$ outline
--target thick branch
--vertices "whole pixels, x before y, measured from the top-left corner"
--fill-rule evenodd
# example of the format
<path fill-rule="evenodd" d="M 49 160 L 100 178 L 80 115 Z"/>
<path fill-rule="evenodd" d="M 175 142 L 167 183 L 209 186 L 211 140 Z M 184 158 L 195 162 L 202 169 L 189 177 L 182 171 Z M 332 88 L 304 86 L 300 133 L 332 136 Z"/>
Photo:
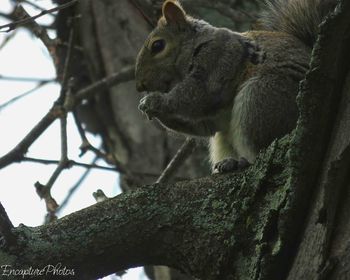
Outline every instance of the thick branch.
<path fill-rule="evenodd" d="M 10 246 L 15 245 L 17 241 L 15 236 L 12 231 L 14 227 L 7 214 L 2 204 L 0 202 L 0 235 L 3 239 L 5 242 L 5 246 Z"/>
<path fill-rule="evenodd" d="M 275 196 L 274 204 L 279 200 L 283 201 L 284 187 L 281 193 L 272 188 L 268 191 L 268 178 L 273 178 L 272 170 L 278 170 L 278 168 L 269 168 L 271 159 L 280 149 L 285 150 L 289 145 L 275 145 L 265 155 L 266 160 L 258 160 L 256 168 L 246 173 L 216 176 L 170 185 L 156 185 L 144 187 L 134 192 L 126 193 L 70 215 L 50 224 L 36 228 L 18 227 L 15 231 L 22 243 L 12 255 L 17 256 L 15 261 L 11 263 L 14 267 L 43 267 L 48 264 L 61 263 L 69 268 L 74 269 L 79 279 L 90 279 L 103 276 L 122 269 L 149 264 L 168 265 L 204 279 L 224 279 L 222 273 L 232 266 L 243 269 L 236 271 L 231 269 L 230 275 L 252 277 L 248 259 L 233 257 L 232 253 L 239 254 L 254 247 L 255 241 L 247 236 L 246 212 L 256 211 L 265 198 L 259 194 L 263 190 Z M 257 221 L 252 220 L 252 224 L 247 231 L 257 230 Z M 261 221 L 270 218 L 258 216 Z M 260 176 L 253 176 L 258 169 Z M 245 200 L 237 199 L 243 195 Z M 278 154 L 285 155 L 284 151 Z"/>

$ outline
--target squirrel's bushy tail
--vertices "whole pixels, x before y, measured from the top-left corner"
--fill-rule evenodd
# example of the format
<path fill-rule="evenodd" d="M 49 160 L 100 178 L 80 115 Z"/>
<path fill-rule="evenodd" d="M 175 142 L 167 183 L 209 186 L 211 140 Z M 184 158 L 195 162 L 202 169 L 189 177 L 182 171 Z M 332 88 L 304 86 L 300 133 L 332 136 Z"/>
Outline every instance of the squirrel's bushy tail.
<path fill-rule="evenodd" d="M 318 27 L 322 20 L 335 6 L 337 2 L 336 0 L 265 0 L 266 6 L 265 11 L 263 12 L 258 24 L 260 28 L 267 30 L 284 32 L 293 35 L 309 46 L 312 47 L 316 39 L 318 32 Z"/>

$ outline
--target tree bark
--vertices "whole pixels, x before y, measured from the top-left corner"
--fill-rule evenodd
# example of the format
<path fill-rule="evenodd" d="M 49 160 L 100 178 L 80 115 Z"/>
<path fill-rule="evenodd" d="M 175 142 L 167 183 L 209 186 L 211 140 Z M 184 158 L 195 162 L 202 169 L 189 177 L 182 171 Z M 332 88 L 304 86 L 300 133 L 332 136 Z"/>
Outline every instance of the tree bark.
<path fill-rule="evenodd" d="M 19 226 L 14 232 L 18 240 L 18 246 L 5 253 L 9 261 L 4 263 L 18 267 L 25 267 L 29 266 L 41 268 L 48 264 L 62 263 L 62 266 L 75 269 L 76 276 L 80 279 L 94 279 L 124 269 L 141 265 L 149 265 L 153 264 L 170 266 L 202 279 L 229 279 L 235 274 L 245 276 L 239 279 L 252 279 L 260 255 L 254 256 L 248 253 L 254 250 L 256 241 L 253 231 L 259 231 L 262 239 L 265 222 L 275 218 L 258 210 L 263 206 L 269 211 L 269 207 L 265 205 L 265 192 L 269 193 L 270 199 L 268 203 L 275 206 L 286 199 L 288 184 L 286 184 L 287 175 L 283 176 L 277 173 L 281 186 L 271 187 L 275 180 L 274 171 L 281 170 L 270 160 L 275 159 L 280 167 L 286 159 L 285 149 L 289 146 L 287 139 L 275 143 L 248 173 L 210 176 L 205 178 L 165 185 L 156 184 L 139 188 L 72 214 L 48 225 L 34 228 Z M 252 213 L 258 213 L 259 221 L 254 217 Z M 255 261 L 248 261 L 253 257 Z"/>

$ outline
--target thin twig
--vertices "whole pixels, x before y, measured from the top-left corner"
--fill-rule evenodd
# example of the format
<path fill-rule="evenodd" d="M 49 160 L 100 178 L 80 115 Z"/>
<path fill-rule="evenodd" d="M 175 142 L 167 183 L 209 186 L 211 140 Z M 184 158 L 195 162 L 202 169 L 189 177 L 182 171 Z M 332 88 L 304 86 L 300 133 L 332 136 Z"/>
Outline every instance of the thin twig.
<path fill-rule="evenodd" d="M 129 66 L 124 68 L 120 71 L 113 74 L 107 77 L 102 79 L 87 87 L 78 91 L 75 96 L 75 103 L 79 103 L 84 99 L 88 99 L 105 89 L 118 84 L 132 80 L 134 77 L 134 66 Z"/>
<path fill-rule="evenodd" d="M 60 205 L 56 210 L 56 215 L 60 213 L 68 204 L 70 200 L 73 195 L 81 185 L 83 182 L 85 180 L 92 170 L 91 168 L 88 168 L 74 185 L 70 189 L 68 192 L 68 193 Z M 96 156 L 92 162 L 91 162 L 90 166 L 95 166 L 98 159 Z"/>
<path fill-rule="evenodd" d="M 48 214 L 47 213 L 46 220 L 48 222 L 53 221 L 56 217 L 55 213 L 58 206 L 57 202 L 53 198 L 51 194 L 51 190 L 53 185 L 56 181 L 64 169 L 69 167 L 68 153 L 68 149 L 67 124 L 67 111 L 64 106 L 67 98 L 68 101 L 71 97 L 73 83 L 71 79 L 68 84 L 69 67 L 71 60 L 73 40 L 73 29 L 71 29 L 70 34 L 69 44 L 70 44 L 66 58 L 64 64 L 62 78 L 62 83 L 60 95 L 55 103 L 55 105 L 61 108 L 62 113 L 59 118 L 60 120 L 61 142 L 61 157 L 57 167 L 46 184 L 44 185 L 38 182 L 35 185 L 38 194 L 40 198 L 45 200 L 46 205 Z"/>
<path fill-rule="evenodd" d="M 73 118 L 75 122 L 77 129 L 82 141 L 82 143 L 80 147 L 81 152 L 79 156 L 83 156 L 87 151 L 91 151 L 96 154 L 97 157 L 102 159 L 107 163 L 115 166 L 115 162 L 112 156 L 102 152 L 101 150 L 96 148 L 91 144 L 86 135 L 85 131 L 82 126 L 75 111 L 73 111 Z M 124 173 L 121 171 L 120 171 L 120 172 Z"/>
<path fill-rule="evenodd" d="M 25 3 L 31 6 L 36 9 L 41 11 L 45 11 L 46 9 L 36 4 L 31 1 L 25 0 L 16 0 L 16 2 L 23 3 Z M 48 15 L 53 16 L 50 12 Z"/>
<path fill-rule="evenodd" d="M 107 88 L 120 83 L 129 81 L 133 79 L 134 77 L 135 70 L 134 66 L 129 66 L 124 68 L 119 72 L 115 73 L 110 76 L 103 79 L 83 89 L 78 91 L 74 97 L 74 102 L 71 103 L 70 106 L 66 106 L 66 109 L 70 111 L 75 107 L 77 103 L 80 103 L 83 99 L 88 99 Z M 108 155 L 103 154 L 97 149 L 92 146 L 89 142 L 84 133 L 81 134 L 83 143 L 82 149 L 88 149 L 94 152 L 99 156 L 105 159 L 107 163 L 112 163 L 118 166 L 118 170 L 122 173 L 127 174 L 125 175 L 130 175 L 130 172 L 125 168 L 123 166 L 117 159 L 108 157 Z"/>
<path fill-rule="evenodd" d="M 196 142 L 194 138 L 186 138 L 186 139 L 183 144 L 169 163 L 158 179 L 156 183 L 167 183 L 169 180 L 174 174 L 178 169 L 183 162 L 190 156 L 196 145 Z"/>
<path fill-rule="evenodd" d="M 0 169 L 11 164 L 15 162 L 20 162 L 23 158 L 28 149 L 33 143 L 55 120 L 62 115 L 62 107 L 54 104 L 46 114 L 32 130 L 18 143 L 16 147 L 0 158 Z M 83 99 L 87 99 L 92 97 L 96 94 L 101 90 L 117 84 L 131 80 L 134 76 L 134 67 L 127 67 L 122 70 L 91 85 L 77 92 L 76 95 L 72 94 L 74 101 L 69 106 L 65 106 L 65 110 L 69 111 L 73 110 Z"/>
<path fill-rule="evenodd" d="M 59 46 L 67 47 L 70 45 L 66 42 L 62 42 L 59 38 L 58 40 L 57 38 L 56 43 Z M 84 52 L 84 48 L 80 46 L 76 45 L 73 46 L 74 50 L 81 52 Z"/>
<path fill-rule="evenodd" d="M 21 22 L 25 21 L 27 23 L 26 26 L 36 37 L 40 39 L 47 49 L 55 65 L 57 65 L 58 61 L 58 59 L 56 53 L 56 47 L 55 40 L 50 38 L 48 34 L 46 29 L 41 26 L 31 17 L 30 16 L 21 5 L 17 5 L 13 13 L 15 18 L 19 19 L 17 22 Z M 10 25 L 16 23 L 16 22 L 13 22 L 14 23 L 10 23 Z"/>
<path fill-rule="evenodd" d="M 141 15 L 144 18 L 151 28 L 154 28 L 156 24 L 156 22 L 151 19 L 143 10 L 134 0 L 129 0 L 129 1 Z"/>
<path fill-rule="evenodd" d="M 14 13 L 8 13 L 10 14 L 4 13 L 0 11 L 0 17 L 2 17 L 9 20 L 13 21 L 17 20 L 13 14 Z M 49 29 L 52 30 L 56 30 L 53 25 L 50 25 L 40 24 L 41 27 L 47 30 Z M 13 33 L 16 31 L 15 29 Z M 25 27 L 27 26 L 22 26 Z"/>
<path fill-rule="evenodd" d="M 7 214 L 2 204 L 0 202 L 0 233 L 6 243 L 7 246 L 11 246 L 16 244 L 17 240 L 16 242 L 17 239 L 12 230 L 14 227 Z"/>
<path fill-rule="evenodd" d="M 25 82 L 36 82 L 41 84 L 42 83 L 49 83 L 54 82 L 57 80 L 55 79 L 46 79 L 30 77 L 19 77 L 9 76 L 1 75 L 0 73 L 0 79 L 3 80 L 8 81 Z"/>
<path fill-rule="evenodd" d="M 56 119 L 61 113 L 61 109 L 54 105 L 49 111 L 29 133 L 9 152 L 0 158 L 0 169 L 12 163 L 16 162 L 20 162 L 23 158 L 24 155 L 32 144 Z"/>
<path fill-rule="evenodd" d="M 34 22 L 35 20 L 36 19 L 45 15 L 48 14 L 67 8 L 78 2 L 78 0 L 72 0 L 72 1 L 65 4 L 60 5 L 51 9 L 45 10 L 34 16 L 23 18 L 19 20 L 3 25 L 0 26 L 0 29 L 8 28 L 7 29 L 5 32 L 8 32 L 13 30 L 19 26 L 22 25 Z"/>
<path fill-rule="evenodd" d="M 58 207 L 56 200 L 52 197 L 51 193 L 51 189 L 53 185 L 57 179 L 64 169 L 68 168 L 67 145 L 67 134 L 66 127 L 67 123 L 66 114 L 60 117 L 61 131 L 61 158 L 58 165 L 46 184 L 44 185 L 39 182 L 35 182 L 36 191 L 40 198 L 45 200 L 46 207 L 48 213 L 46 217 L 46 222 L 50 222 L 56 219 L 56 210 Z"/>
<path fill-rule="evenodd" d="M 14 19 L 12 15 L 12 14 L 5 13 L 0 11 L 0 17 L 1 17 L 5 18 L 9 20 L 13 20 Z"/>
<path fill-rule="evenodd" d="M 62 85 L 59 97 L 57 102 L 60 104 L 63 104 L 63 102 L 69 102 L 66 99 L 67 86 L 69 91 L 71 91 L 73 87 L 74 81 L 73 79 L 70 79 L 69 84 L 68 81 L 69 69 L 72 56 L 73 43 L 74 37 L 74 30 L 72 27 L 69 34 L 68 48 L 66 57 L 63 69 L 61 81 L 61 85 Z"/>
<path fill-rule="evenodd" d="M 37 193 L 40 198 L 45 200 L 46 207 L 47 211 L 48 214 L 46 215 L 45 222 L 47 223 L 52 221 L 56 219 L 56 217 L 55 212 L 58 207 L 58 205 L 56 201 L 52 196 L 50 191 L 49 190 L 46 186 L 41 184 L 40 182 L 36 182 L 34 185 Z"/>
<path fill-rule="evenodd" d="M 14 32 L 13 32 L 7 35 L 4 39 L 0 45 L 0 50 L 2 50 L 11 40 L 12 39 L 14 38 L 17 33 L 16 31 Z"/>
<path fill-rule="evenodd" d="M 40 88 L 49 83 L 47 82 L 42 82 L 44 83 L 39 83 L 37 86 L 32 89 L 17 96 L 2 104 L 0 104 L 0 112 L 7 107 L 23 98 L 35 92 Z"/>
<path fill-rule="evenodd" d="M 107 200 L 108 198 L 103 191 L 104 190 L 98 189 L 97 191 L 92 194 L 96 201 L 96 203 L 99 203 Z"/>
<path fill-rule="evenodd" d="M 84 155 L 87 152 L 88 148 L 87 148 L 90 144 L 86 136 L 86 134 L 84 128 L 83 128 L 81 123 L 78 118 L 77 113 L 74 109 L 73 114 L 73 118 L 79 134 L 82 141 L 82 143 L 80 147 L 81 152 L 79 156 L 80 157 Z"/>
<path fill-rule="evenodd" d="M 67 124 L 66 116 L 62 116 L 61 118 L 60 116 L 61 138 L 61 158 L 57 167 L 53 173 L 45 186 L 47 189 L 47 191 L 50 191 L 53 185 L 62 171 L 68 167 L 69 167 L 69 161 L 67 155 L 67 132 L 66 128 Z"/>
<path fill-rule="evenodd" d="M 95 168 L 93 169 L 98 169 L 116 172 L 122 172 L 116 167 L 111 167 L 98 165 L 94 164 L 90 164 L 79 162 L 72 160 L 69 159 L 66 168 L 70 168 L 74 166 L 81 167 L 89 169 Z M 58 160 L 53 160 L 36 158 L 28 157 L 23 157 L 22 161 L 25 162 L 31 162 L 48 165 L 53 164 L 59 164 L 60 161 Z"/>

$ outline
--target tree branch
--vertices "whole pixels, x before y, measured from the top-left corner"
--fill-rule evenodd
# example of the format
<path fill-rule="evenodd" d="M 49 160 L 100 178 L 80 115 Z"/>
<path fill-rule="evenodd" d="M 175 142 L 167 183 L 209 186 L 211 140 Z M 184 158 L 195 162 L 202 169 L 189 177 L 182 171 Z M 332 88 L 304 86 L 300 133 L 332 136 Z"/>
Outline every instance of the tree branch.
<path fill-rule="evenodd" d="M 20 162 L 28 149 L 39 136 L 52 124 L 61 113 L 61 111 L 54 105 L 49 111 L 39 122 L 16 146 L 16 147 L 9 152 L 7 154 L 0 158 L 0 169 L 11 164 L 15 162 Z"/>
<path fill-rule="evenodd" d="M 4 109 L 10 105 L 27 96 L 33 93 L 42 87 L 48 84 L 48 82 L 41 82 L 43 83 L 39 83 L 38 85 L 31 89 L 23 93 L 18 95 L 11 99 L 1 104 L 0 105 L 0 111 Z"/>
<path fill-rule="evenodd" d="M 38 38 L 40 39 L 47 49 L 54 62 L 57 61 L 55 50 L 55 40 L 51 39 L 48 35 L 47 30 L 45 29 L 36 22 L 35 23 L 34 17 L 30 17 L 30 16 L 21 5 L 17 5 L 13 13 L 15 18 L 19 18 L 19 20 L 0 27 L 0 31 L 3 28 L 7 27 L 10 28 L 6 31 L 8 32 L 14 29 L 20 24 L 26 23 L 27 25 L 26 27 Z"/>
<path fill-rule="evenodd" d="M 146 264 L 168 265 L 205 279 L 224 279 L 216 273 L 229 264 L 217 260 L 225 260 L 235 251 L 241 253 L 244 237 L 248 232 L 239 230 L 246 227 L 246 213 L 261 206 L 257 201 L 265 198 L 257 196 L 262 188 L 276 198 L 282 194 L 274 189 L 264 188 L 264 180 L 271 177 L 273 168 L 265 168 L 271 161 L 258 160 L 257 170 L 261 170 L 262 176 L 257 179 L 250 173 L 219 175 L 171 185 L 162 185 L 158 184 L 141 188 L 134 192 L 129 192 L 107 200 L 75 213 L 53 223 L 35 228 L 18 227 L 15 232 L 22 239 L 20 255 L 16 261 L 18 267 L 25 267 L 29 264 L 34 267 L 42 267 L 49 263 L 61 263 L 69 268 L 75 269 L 77 277 L 81 279 L 97 278 L 123 269 Z M 266 159 L 272 157 L 278 149 L 285 149 L 289 146 L 284 144 L 276 145 L 267 152 Z M 233 266 L 243 265 L 247 260 L 242 260 L 229 258 Z M 245 200 L 237 199 L 244 194 Z"/>
<path fill-rule="evenodd" d="M 36 82 L 40 84 L 44 84 L 48 83 L 55 82 L 55 79 L 45 79 L 39 78 L 23 77 L 19 77 L 5 76 L 0 74 L 0 79 L 3 80 L 8 81 L 25 82 Z"/>
<path fill-rule="evenodd" d="M 2 204 L 0 202 L 0 234 L 4 240 L 5 242 L 5 246 L 12 246 L 16 245 L 17 241 L 17 239 L 13 232 L 11 231 L 15 228 L 7 215 L 7 214 Z"/>
<path fill-rule="evenodd" d="M 35 3 L 31 1 L 25 0 L 15 0 L 16 2 L 21 3 L 25 3 L 33 7 L 38 10 L 43 11 L 45 11 L 45 9 Z M 50 13 L 47 14 L 52 16 L 52 14 Z"/>
<path fill-rule="evenodd" d="M 20 162 L 23 158 L 28 149 L 39 136 L 59 117 L 63 114 L 61 106 L 60 106 L 55 103 L 54 104 L 49 111 L 33 129 L 18 143 L 16 147 L 2 157 L 0 159 L 0 169 L 9 165 L 15 162 Z M 101 90 L 117 84 L 131 80 L 134 76 L 134 67 L 128 67 L 121 70 L 121 71 L 103 79 L 83 89 L 78 91 L 76 94 L 72 94 L 72 99 L 70 103 L 65 105 L 66 112 L 72 111 L 83 99 L 88 99 L 94 96 L 94 94 L 98 94 Z"/>
<path fill-rule="evenodd" d="M 158 179 L 156 183 L 167 183 L 178 169 L 183 162 L 190 156 L 194 149 L 196 145 L 196 142 L 194 138 L 186 138 L 186 139 L 183 144 L 169 163 Z"/>
<path fill-rule="evenodd" d="M 60 205 L 56 210 L 56 214 L 57 214 L 63 210 L 68 204 L 68 203 L 73 195 L 81 185 L 90 173 L 91 172 L 91 168 L 88 168 L 76 183 L 72 186 L 68 192 L 68 193 L 65 198 Z M 98 157 L 95 157 L 95 158 L 90 165 L 90 166 L 94 166 L 98 159 Z"/>
<path fill-rule="evenodd" d="M 83 167 L 89 169 L 98 169 L 116 172 L 121 172 L 115 167 L 111 167 L 103 166 L 95 164 L 91 164 L 80 162 L 79 162 L 72 160 L 68 160 L 68 164 L 67 162 L 68 167 L 66 168 L 69 168 L 73 166 Z M 43 164 L 59 164 L 59 160 L 52 160 L 36 158 L 28 157 L 24 156 L 22 160 L 24 162 L 31 162 Z"/>
<path fill-rule="evenodd" d="M 73 0 L 65 4 L 63 4 L 51 9 L 45 10 L 34 16 L 29 17 L 26 13 L 24 18 L 23 18 L 7 24 L 3 25 L 0 26 L 0 30 L 6 28 L 7 28 L 6 32 L 9 32 L 17 28 L 18 26 L 26 24 L 35 22 L 35 18 L 36 19 L 45 15 L 48 14 L 67 8 L 78 2 L 78 0 Z M 25 10 L 19 5 L 20 9 L 19 12 L 21 13 Z"/>
<path fill-rule="evenodd" d="M 85 88 L 78 91 L 75 96 L 75 103 L 78 103 L 85 99 L 88 99 L 95 95 L 112 86 L 117 84 L 129 81 L 133 79 L 134 79 L 134 66 L 130 66 L 122 69 L 118 72 L 111 75 Z"/>

